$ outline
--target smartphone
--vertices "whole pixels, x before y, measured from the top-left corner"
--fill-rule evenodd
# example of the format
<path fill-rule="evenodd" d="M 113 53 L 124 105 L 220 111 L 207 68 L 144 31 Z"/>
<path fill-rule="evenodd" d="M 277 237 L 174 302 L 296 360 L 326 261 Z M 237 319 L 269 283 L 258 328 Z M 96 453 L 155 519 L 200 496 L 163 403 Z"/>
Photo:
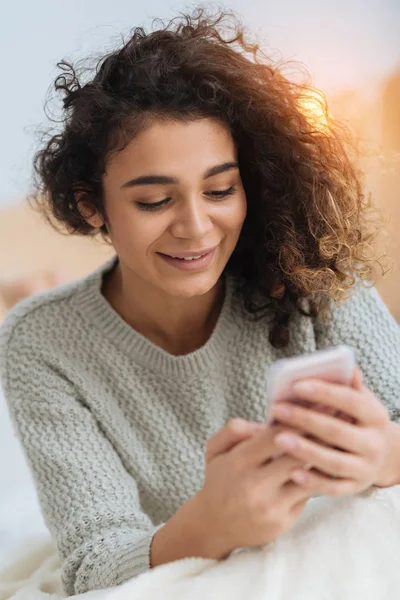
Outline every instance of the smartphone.
<path fill-rule="evenodd" d="M 272 424 L 272 407 L 277 402 L 294 400 L 294 395 L 291 388 L 295 381 L 307 378 L 318 378 L 333 383 L 347 385 L 351 384 L 354 369 L 356 365 L 356 351 L 350 346 L 343 344 L 312 353 L 280 360 L 274 362 L 269 372 L 267 387 L 267 403 L 266 420 L 267 424 Z"/>
<path fill-rule="evenodd" d="M 272 414 L 272 407 L 276 402 L 287 401 L 294 401 L 294 396 L 291 387 L 295 381 L 307 378 L 318 378 L 333 383 L 347 385 L 351 384 L 354 369 L 356 365 L 356 351 L 350 346 L 344 344 L 296 357 L 275 361 L 270 369 L 267 387 L 267 400 L 266 423 L 270 425 L 275 423 Z M 308 470 L 312 468 L 311 463 L 302 467 Z M 298 404 L 307 405 L 307 402 L 296 400 Z M 313 494 L 314 499 L 322 494 Z M 283 452 L 276 456 L 283 455 Z M 343 417 L 348 420 L 344 414 Z"/>

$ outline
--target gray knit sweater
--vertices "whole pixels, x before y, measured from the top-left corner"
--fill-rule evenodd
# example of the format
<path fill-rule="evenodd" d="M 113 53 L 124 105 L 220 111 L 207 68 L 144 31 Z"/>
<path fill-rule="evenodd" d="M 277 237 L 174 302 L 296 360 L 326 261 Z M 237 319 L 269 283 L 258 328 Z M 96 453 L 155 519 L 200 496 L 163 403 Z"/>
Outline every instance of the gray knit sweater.
<path fill-rule="evenodd" d="M 0 367 L 1 380 L 12 422 L 34 479 L 43 516 L 57 547 L 62 563 L 62 582 L 66 595 L 117 585 L 149 569 L 149 547 L 154 534 L 203 484 L 206 441 L 234 416 L 257 421 L 265 419 L 268 369 L 274 360 L 342 343 L 350 344 L 358 350 L 358 362 L 367 384 L 389 409 L 392 420 L 400 420 L 400 329 L 375 288 L 357 287 L 352 297 L 334 309 L 331 321 L 323 326 L 316 320 L 297 314 L 291 323 L 291 342 L 285 349 L 275 350 L 268 341 L 268 325 L 265 321 L 252 322 L 235 290 L 235 278 L 228 275 L 224 304 L 214 331 L 203 347 L 182 357 L 171 355 L 137 332 L 122 319 L 101 294 L 102 274 L 116 263 L 114 256 L 96 270 L 81 279 L 22 300 L 8 314 L 0 329 Z"/>

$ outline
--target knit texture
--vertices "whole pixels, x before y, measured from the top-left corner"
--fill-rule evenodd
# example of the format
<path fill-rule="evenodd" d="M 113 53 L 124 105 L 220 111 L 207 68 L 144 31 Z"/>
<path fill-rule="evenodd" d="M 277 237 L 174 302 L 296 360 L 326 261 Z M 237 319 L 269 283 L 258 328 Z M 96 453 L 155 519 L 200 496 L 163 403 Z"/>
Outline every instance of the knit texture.
<path fill-rule="evenodd" d="M 226 293 L 219 319 L 210 338 L 200 349 L 182 356 L 171 355 L 134 330 L 111 306 L 101 293 L 102 275 L 114 267 L 117 257 L 113 257 L 83 278 L 22 300 L 8 313 L 0 328 L 0 379 L 14 428 L 33 476 L 43 517 L 56 544 L 62 564 L 62 584 L 67 595 L 115 586 L 149 569 L 150 545 L 154 534 L 203 484 L 207 440 L 231 418 L 238 417 L 253 421 L 264 421 L 267 408 L 266 392 L 269 368 L 274 360 L 306 353 L 341 343 L 349 344 L 357 350 L 359 365 L 367 386 L 388 406 L 392 420 L 400 420 L 400 329 L 375 288 L 356 287 L 352 296 L 341 305 L 333 308 L 332 319 L 324 325 L 310 317 L 295 313 L 291 326 L 291 341 L 285 349 L 274 349 L 268 341 L 269 326 L 266 319 L 256 323 L 245 310 L 232 275 L 226 275 Z"/>

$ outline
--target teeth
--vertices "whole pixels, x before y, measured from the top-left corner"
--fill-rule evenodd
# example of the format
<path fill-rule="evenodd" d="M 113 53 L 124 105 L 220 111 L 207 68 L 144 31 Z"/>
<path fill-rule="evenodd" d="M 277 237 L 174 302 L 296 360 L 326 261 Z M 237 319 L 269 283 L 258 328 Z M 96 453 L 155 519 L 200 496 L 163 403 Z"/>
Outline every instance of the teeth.
<path fill-rule="evenodd" d="M 188 257 L 183 257 L 183 261 L 184 260 L 191 260 L 198 259 L 206 255 L 198 255 L 200 256 Z M 172 258 L 180 258 L 182 259 L 181 257 L 175 257 L 175 256 Z"/>

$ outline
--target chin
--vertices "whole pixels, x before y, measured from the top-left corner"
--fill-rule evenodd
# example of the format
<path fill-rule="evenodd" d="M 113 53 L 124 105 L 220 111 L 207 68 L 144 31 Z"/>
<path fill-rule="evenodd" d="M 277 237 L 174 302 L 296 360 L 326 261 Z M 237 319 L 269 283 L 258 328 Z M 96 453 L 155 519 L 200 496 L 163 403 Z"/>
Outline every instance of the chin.
<path fill-rule="evenodd" d="M 219 277 L 217 274 L 207 273 L 200 273 L 196 274 L 191 274 L 191 276 L 182 276 L 182 274 L 177 274 L 181 277 L 173 278 L 169 278 L 163 277 L 160 283 L 160 287 L 173 296 L 185 298 L 189 298 L 206 294 L 218 283 Z"/>

